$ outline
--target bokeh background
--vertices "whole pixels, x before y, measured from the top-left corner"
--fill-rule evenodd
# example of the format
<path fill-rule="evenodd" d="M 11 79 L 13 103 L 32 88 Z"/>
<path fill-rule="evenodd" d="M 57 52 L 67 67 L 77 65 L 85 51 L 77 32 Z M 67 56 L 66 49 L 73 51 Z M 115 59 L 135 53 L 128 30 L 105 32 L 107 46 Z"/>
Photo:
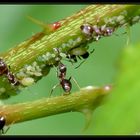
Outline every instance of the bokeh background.
<path fill-rule="evenodd" d="M 27 14 L 37 19 L 47 23 L 53 23 L 73 14 L 86 6 L 87 5 L 0 5 L 0 53 L 4 52 L 13 47 L 25 40 L 34 34 L 42 30 L 43 29 L 26 18 Z M 123 47 L 125 47 L 128 36 L 127 34 L 123 34 L 127 30 L 124 28 L 120 28 L 122 29 L 117 30 L 116 35 L 115 34 L 110 37 L 104 38 L 97 42 L 93 42 L 93 43 L 89 45 L 91 50 L 95 47 L 95 51 L 78 69 L 74 69 L 79 63 L 73 65 L 65 61 L 62 62 L 67 65 L 68 71 L 68 77 L 73 76 L 77 81 L 82 88 L 89 85 L 101 86 L 112 83 L 114 82 L 117 75 L 118 69 L 119 58 Z M 10 129 L 8 130 L 7 135 L 68 135 L 81 134 L 83 128 L 85 124 L 85 119 L 83 114 L 76 112 L 69 112 L 71 113 L 66 113 L 47 117 L 12 125 Z M 47 97 L 50 92 L 53 86 L 59 82 L 56 76 L 56 69 L 52 69 L 48 76 L 43 78 L 36 84 L 28 88 L 23 90 L 19 95 L 11 97 L 10 99 L 3 101 L 6 103 L 15 103 L 36 100 L 40 98 Z M 139 41 L 140 24 L 136 24 L 131 27 L 130 40 L 132 44 L 138 43 Z M 59 96 L 62 91 L 61 86 L 54 91 L 53 96 Z M 77 90 L 77 86 L 73 83 L 73 91 Z M 96 119 L 96 113 L 98 113 L 98 107 L 92 119 Z"/>

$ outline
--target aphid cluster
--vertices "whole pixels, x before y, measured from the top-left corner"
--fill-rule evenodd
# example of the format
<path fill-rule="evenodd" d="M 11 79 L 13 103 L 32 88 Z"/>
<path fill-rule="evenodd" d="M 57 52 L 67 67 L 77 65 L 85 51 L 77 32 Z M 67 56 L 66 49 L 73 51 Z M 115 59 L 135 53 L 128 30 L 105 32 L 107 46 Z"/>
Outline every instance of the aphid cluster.
<path fill-rule="evenodd" d="M 8 80 L 12 85 L 16 86 L 20 84 L 19 82 L 15 77 L 10 71 L 7 65 L 6 64 L 3 60 L 3 59 L 0 58 L 0 76 L 5 75 L 6 75 Z"/>
<path fill-rule="evenodd" d="M 103 36 L 108 36 L 112 35 L 112 34 L 115 30 L 115 28 L 111 27 L 107 27 L 106 25 L 100 26 L 94 25 L 94 26 L 88 23 L 81 25 L 80 28 L 82 32 L 86 35 L 87 39 L 87 40 L 91 40 L 92 39 L 97 41 Z"/>

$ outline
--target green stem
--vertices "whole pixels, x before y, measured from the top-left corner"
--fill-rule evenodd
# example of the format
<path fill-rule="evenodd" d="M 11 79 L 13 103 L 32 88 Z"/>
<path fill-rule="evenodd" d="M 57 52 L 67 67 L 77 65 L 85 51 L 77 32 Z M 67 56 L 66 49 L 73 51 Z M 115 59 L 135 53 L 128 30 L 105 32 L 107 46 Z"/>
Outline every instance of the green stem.
<path fill-rule="evenodd" d="M 75 111 L 81 112 L 85 114 L 86 114 L 85 110 L 91 110 L 91 111 L 97 107 L 98 107 L 104 96 L 108 94 L 110 92 L 111 88 L 111 86 L 106 86 L 98 88 L 96 88 L 91 86 L 81 89 L 81 90 L 69 95 L 62 96 L 50 98 L 45 98 L 34 101 L 22 103 L 7 105 L 1 105 L 0 108 L 0 116 L 4 116 L 6 119 L 6 125 L 13 124 L 11 123 L 16 123 L 30 120 L 48 116 L 66 112 Z"/>

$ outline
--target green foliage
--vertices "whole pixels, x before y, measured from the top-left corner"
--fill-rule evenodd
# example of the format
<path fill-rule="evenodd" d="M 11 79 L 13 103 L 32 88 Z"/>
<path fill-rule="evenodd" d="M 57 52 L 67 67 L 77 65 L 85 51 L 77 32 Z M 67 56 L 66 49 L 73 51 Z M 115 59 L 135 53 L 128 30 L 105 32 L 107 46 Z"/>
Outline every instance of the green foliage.
<path fill-rule="evenodd" d="M 94 120 L 94 121 L 91 126 L 92 127 L 87 130 L 87 133 L 96 134 L 140 134 L 140 114 L 139 109 L 140 103 L 139 99 L 140 99 L 140 60 L 140 44 L 136 44 L 138 45 L 131 45 L 128 47 L 124 47 L 122 55 L 120 61 L 121 62 L 120 66 L 120 70 L 117 79 L 116 83 L 114 84 L 115 88 L 109 96 L 107 100 L 105 105 L 101 107 L 101 111 L 97 116 L 99 117 Z"/>

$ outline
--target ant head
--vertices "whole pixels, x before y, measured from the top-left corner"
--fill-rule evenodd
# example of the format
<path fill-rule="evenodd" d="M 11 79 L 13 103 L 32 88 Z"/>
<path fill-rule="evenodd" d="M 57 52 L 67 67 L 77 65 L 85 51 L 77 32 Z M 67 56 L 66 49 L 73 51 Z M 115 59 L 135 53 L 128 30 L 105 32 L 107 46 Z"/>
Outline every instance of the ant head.
<path fill-rule="evenodd" d="M 5 66 L 6 68 L 6 65 L 2 59 L 0 59 L 0 69 L 4 68 Z"/>
<path fill-rule="evenodd" d="M 80 28 L 85 35 L 91 36 L 93 34 L 93 30 L 92 25 L 88 24 L 84 24 L 80 26 Z"/>

